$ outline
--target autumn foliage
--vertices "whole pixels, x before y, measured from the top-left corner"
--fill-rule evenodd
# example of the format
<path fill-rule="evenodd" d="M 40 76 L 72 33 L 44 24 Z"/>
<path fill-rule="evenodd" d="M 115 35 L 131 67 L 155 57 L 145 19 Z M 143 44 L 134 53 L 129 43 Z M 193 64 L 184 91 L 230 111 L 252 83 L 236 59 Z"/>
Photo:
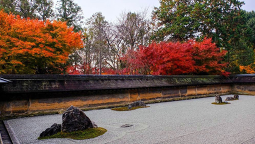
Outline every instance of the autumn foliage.
<path fill-rule="evenodd" d="M 230 74 L 230 73 L 223 70 L 227 65 L 227 63 L 223 62 L 223 56 L 225 56 L 227 52 L 226 50 L 221 50 L 218 48 L 217 47 L 215 43 L 212 43 L 212 39 L 208 39 L 206 38 L 201 42 L 190 41 L 190 42 L 192 45 L 192 57 L 195 62 L 195 66 L 194 64 L 195 70 L 194 74 L 221 74 L 226 75 Z"/>
<path fill-rule="evenodd" d="M 23 19 L 17 16 L 0 11 L 0 74 L 40 74 L 63 73 L 67 68 L 66 72 L 70 74 L 98 74 L 100 69 L 91 67 L 89 64 L 84 63 L 68 66 L 66 64 L 69 55 L 76 50 L 83 47 L 82 34 L 73 32 L 73 28 L 69 28 L 64 22 L 54 21 L 53 22 L 28 19 Z M 168 75 L 193 74 L 228 74 L 223 70 L 227 63 L 222 63 L 222 59 L 226 52 L 225 50 L 220 51 L 212 41 L 213 40 L 205 38 L 203 41 L 199 42 L 192 40 L 183 43 L 177 42 L 161 42 L 159 43 L 153 42 L 148 46 L 141 46 L 136 50 L 130 50 L 118 60 L 119 60 L 121 64 L 119 70 L 103 67 L 101 72 L 104 74 L 135 74 Z"/>
<path fill-rule="evenodd" d="M 247 73 L 248 74 L 254 74 L 255 72 L 254 64 L 251 64 L 247 66 L 239 66 L 240 71 L 243 72 Z"/>
<path fill-rule="evenodd" d="M 52 22 L 48 21 L 44 22 L 39 20 L 23 19 L 17 16 L 0 11 L 0 74 L 9 74 L 22 73 L 26 74 L 53 73 L 61 73 L 63 70 L 69 54 L 75 50 L 81 48 L 83 44 L 80 33 L 75 33 L 72 28 L 67 27 L 66 23 L 57 21 Z"/>
<path fill-rule="evenodd" d="M 205 38 L 202 42 L 198 42 L 191 40 L 187 42 L 183 43 L 177 42 L 176 43 L 172 42 L 164 42 L 156 43 L 154 42 L 147 47 L 141 45 L 138 51 L 129 51 L 122 59 L 125 68 L 118 73 L 125 74 L 141 74 L 164 75 L 169 75 L 192 74 L 227 74 L 223 69 L 226 65 L 226 63 L 222 63 L 222 59 L 226 52 L 227 51 L 220 51 L 212 41 L 213 40 Z"/>
<path fill-rule="evenodd" d="M 227 52 L 224 50 L 220 50 L 214 42 L 213 44 L 211 39 L 205 38 L 203 41 L 199 42 L 192 40 L 183 43 L 177 42 L 162 42 L 158 43 L 152 42 L 148 47 L 144 46 L 140 46 L 138 50 L 129 50 L 124 56 L 120 58 L 121 64 L 122 69 L 115 70 L 108 68 L 102 68 L 103 74 L 109 74 L 132 75 L 172 75 L 195 74 L 209 74 L 213 75 L 218 74 L 226 76 L 230 74 L 223 69 L 228 64 L 223 62 L 223 57 Z M 79 65 L 71 66 L 67 69 L 69 74 L 87 74 L 88 71 L 91 74 L 98 74 L 100 69 L 92 68 L 85 64 Z"/>
<path fill-rule="evenodd" d="M 69 65 L 67 68 L 66 72 L 69 74 L 74 75 L 89 74 L 93 74 L 95 75 L 100 73 L 100 72 L 99 68 L 89 66 L 91 65 L 84 63 L 83 64 L 73 65 Z M 105 75 L 109 75 L 113 74 L 111 75 L 119 74 L 118 71 L 110 68 L 107 68 L 103 67 L 102 69 L 102 73 L 100 74 Z"/>

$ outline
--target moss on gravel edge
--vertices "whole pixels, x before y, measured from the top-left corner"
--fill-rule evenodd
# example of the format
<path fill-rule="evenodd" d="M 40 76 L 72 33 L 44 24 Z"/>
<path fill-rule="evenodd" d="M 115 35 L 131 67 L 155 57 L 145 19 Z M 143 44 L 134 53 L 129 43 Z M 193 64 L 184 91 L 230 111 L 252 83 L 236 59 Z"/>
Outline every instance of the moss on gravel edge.
<path fill-rule="evenodd" d="M 150 106 L 141 106 L 133 107 L 130 109 L 128 109 L 128 106 L 124 106 L 126 107 L 119 107 L 113 108 L 110 110 L 119 111 L 128 111 L 135 110 L 141 108 L 146 108 Z"/>
<path fill-rule="evenodd" d="M 219 103 L 213 102 L 210 104 L 219 105 L 223 105 L 230 104 L 232 103 L 226 102 Z"/>
<path fill-rule="evenodd" d="M 97 128 L 91 128 L 81 131 L 76 131 L 68 133 L 66 132 L 60 132 L 51 136 L 43 137 L 39 137 L 38 140 L 50 139 L 55 138 L 70 138 L 76 140 L 81 140 L 93 138 L 97 137 L 101 135 L 102 135 L 107 132 L 107 130 L 103 128 L 99 127 Z"/>

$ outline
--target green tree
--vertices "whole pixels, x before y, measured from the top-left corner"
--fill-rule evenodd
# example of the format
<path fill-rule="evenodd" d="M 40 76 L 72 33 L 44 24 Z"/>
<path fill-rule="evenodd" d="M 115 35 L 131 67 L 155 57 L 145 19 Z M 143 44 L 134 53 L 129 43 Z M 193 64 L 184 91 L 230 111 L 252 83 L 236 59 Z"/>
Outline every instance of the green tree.
<path fill-rule="evenodd" d="M 229 64 L 228 68 L 233 73 L 238 63 L 238 57 L 235 52 L 240 52 L 244 50 L 246 40 L 242 39 L 245 35 L 245 30 L 247 27 L 245 22 L 245 18 L 244 11 L 240 8 L 244 3 L 237 0 L 195 0 L 191 1 L 187 0 L 160 0 L 160 7 L 155 9 L 153 13 L 153 18 L 157 21 L 159 27 L 152 38 L 156 40 L 160 40 L 183 41 L 192 38 L 196 38 L 197 40 L 201 40 L 206 37 L 211 38 L 216 43 L 218 47 L 225 49 L 228 51 L 226 58 L 226 60 Z"/>
<path fill-rule="evenodd" d="M 255 65 L 254 61 L 255 57 L 254 53 L 255 49 L 255 13 L 254 11 L 248 12 L 244 11 L 246 24 L 247 28 L 243 31 L 245 31 L 245 37 L 242 38 L 244 46 L 241 48 L 247 50 L 245 51 L 241 51 L 240 53 L 236 53 L 236 56 L 237 54 L 239 58 L 239 62 L 240 66 L 239 67 L 241 72 L 244 73 L 254 73 L 254 69 Z"/>
<path fill-rule="evenodd" d="M 192 30 L 192 25 L 194 25 L 190 14 L 194 5 L 192 1 L 191 3 L 190 0 L 160 0 L 160 7 L 155 9 L 153 13 L 153 19 L 158 22 L 158 29 L 155 33 L 153 37 L 153 39 L 160 41 L 164 40 L 179 41 L 184 41 L 188 39 L 188 38 L 192 38 L 194 37 L 194 33 Z"/>
<path fill-rule="evenodd" d="M 250 34 L 249 37 L 251 39 L 249 39 L 252 45 L 254 51 L 255 49 L 255 12 L 253 11 L 249 12 L 246 12 L 247 23 L 246 23 L 248 27 L 248 33 Z"/>
<path fill-rule="evenodd" d="M 16 11 L 17 1 L 15 0 L 0 0 L 0 10 L 2 10 L 3 8 L 4 12 L 9 13 L 17 14 L 16 13 L 18 12 Z"/>
<path fill-rule="evenodd" d="M 57 9 L 58 13 L 57 14 L 57 18 L 62 21 L 66 21 L 68 26 L 72 26 L 74 27 L 74 31 L 77 32 L 82 30 L 82 26 L 83 15 L 81 7 L 77 4 L 72 1 L 74 0 L 59 0 L 57 3 Z"/>
<path fill-rule="evenodd" d="M 53 1 L 51 0 L 36 0 L 37 5 L 37 9 L 36 9 L 38 17 L 42 20 L 45 21 L 49 18 L 52 18 L 54 16 L 53 5 Z"/>
<path fill-rule="evenodd" d="M 0 0 L 0 9 L 4 9 L 5 12 L 14 14 L 19 15 L 23 18 L 28 18 L 28 17 L 33 19 L 36 18 L 46 21 L 46 19 L 51 18 L 54 16 L 53 9 L 53 1 L 51 0 Z"/>

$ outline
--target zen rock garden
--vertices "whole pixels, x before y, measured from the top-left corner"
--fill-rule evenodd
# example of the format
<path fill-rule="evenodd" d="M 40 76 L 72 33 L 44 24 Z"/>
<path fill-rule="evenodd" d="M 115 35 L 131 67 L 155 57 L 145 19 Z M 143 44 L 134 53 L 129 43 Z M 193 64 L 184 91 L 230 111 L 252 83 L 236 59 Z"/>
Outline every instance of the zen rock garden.
<path fill-rule="evenodd" d="M 62 118 L 62 124 L 58 124 L 54 123 L 51 127 L 46 129 L 46 130 L 41 133 L 39 139 L 42 139 L 46 137 L 50 137 L 61 132 L 64 133 L 70 133 L 74 132 L 87 130 L 89 129 L 98 128 L 98 126 L 92 121 L 88 118 L 84 112 L 77 108 L 73 106 L 71 106 L 63 113 Z M 55 138 L 54 136 L 53 138 Z M 105 131 L 106 133 L 106 130 Z"/>
<path fill-rule="evenodd" d="M 233 95 L 220 95 L 205 98 L 188 100 L 165 102 L 162 103 L 148 104 L 149 108 L 144 108 L 122 112 L 105 109 L 85 111 L 80 111 L 73 107 L 67 108 L 60 114 L 48 115 L 11 119 L 3 122 L 9 129 L 11 135 L 16 137 L 17 143 L 32 144 L 70 144 L 75 143 L 79 144 L 86 143 L 92 144 L 115 143 L 140 143 L 144 144 L 151 143 L 188 143 L 193 142 L 198 144 L 209 143 L 254 143 L 254 133 L 250 127 L 255 125 L 253 116 L 255 108 L 254 106 L 255 100 L 255 96 L 245 95 L 239 95 L 240 100 L 232 101 L 231 104 L 226 104 L 221 106 L 217 105 L 211 105 L 210 103 L 215 102 L 215 97 L 218 102 L 224 102 L 225 98 L 230 97 L 237 97 Z M 86 122 L 82 122 L 82 127 L 86 130 L 79 130 L 76 126 L 69 128 L 62 125 L 64 125 L 62 120 L 72 118 L 78 120 L 77 115 L 82 115 L 81 117 L 90 119 Z M 124 106 L 128 109 L 128 105 L 136 107 L 135 103 L 131 102 Z M 89 133 L 101 132 L 94 137 L 89 134 Z M 72 120 L 65 123 L 72 125 L 75 120 Z M 100 127 L 107 129 L 107 132 L 100 130 Z M 95 127 L 94 120 L 98 126 L 97 128 L 90 128 Z M 89 136 L 88 138 L 80 137 L 81 136 Z M 219 113 L 220 109 L 225 111 Z M 86 117 L 84 116 L 82 112 L 86 113 Z M 234 120 L 237 124 L 233 125 Z"/>
<path fill-rule="evenodd" d="M 59 138 L 63 138 L 82 139 L 86 139 L 96 137 L 101 135 L 105 133 L 107 130 L 103 128 L 98 128 L 98 126 L 94 122 L 89 119 L 84 112 L 77 108 L 73 106 L 71 106 L 63 113 L 62 118 L 62 124 L 59 124 L 55 123 L 40 134 L 40 136 L 38 139 Z M 127 106 L 126 107 L 114 108 L 111 110 L 122 111 L 126 111 L 133 110 L 139 108 L 144 108 L 147 106 L 146 105 L 143 101 L 139 100 L 131 103 Z M 227 97 L 223 102 L 220 95 L 215 95 L 215 100 L 212 104 L 220 105 L 225 104 L 230 104 L 230 103 L 226 101 L 237 100 L 239 99 L 239 95 L 235 95 L 232 97 Z M 134 125 L 127 124 L 122 126 L 120 127 L 131 127 Z M 92 132 L 91 132 L 87 130 L 92 130 Z M 87 136 L 85 137 L 82 136 Z"/>

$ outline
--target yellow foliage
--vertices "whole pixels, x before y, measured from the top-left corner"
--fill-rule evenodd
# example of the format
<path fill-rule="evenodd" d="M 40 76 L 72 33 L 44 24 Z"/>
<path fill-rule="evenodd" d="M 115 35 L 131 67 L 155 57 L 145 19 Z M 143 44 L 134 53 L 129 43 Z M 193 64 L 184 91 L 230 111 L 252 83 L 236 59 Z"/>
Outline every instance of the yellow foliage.
<path fill-rule="evenodd" d="M 11 62 L 10 63 L 14 65 L 22 65 L 22 62 L 15 60 L 11 60 Z"/>
<path fill-rule="evenodd" d="M 251 65 L 245 66 L 239 66 L 240 71 L 246 71 L 246 73 L 250 74 L 254 74 L 255 72 L 253 65 L 252 63 Z"/>

